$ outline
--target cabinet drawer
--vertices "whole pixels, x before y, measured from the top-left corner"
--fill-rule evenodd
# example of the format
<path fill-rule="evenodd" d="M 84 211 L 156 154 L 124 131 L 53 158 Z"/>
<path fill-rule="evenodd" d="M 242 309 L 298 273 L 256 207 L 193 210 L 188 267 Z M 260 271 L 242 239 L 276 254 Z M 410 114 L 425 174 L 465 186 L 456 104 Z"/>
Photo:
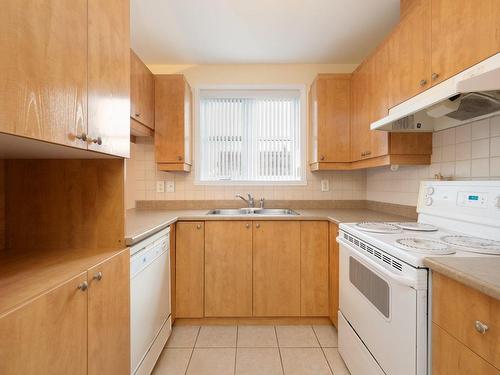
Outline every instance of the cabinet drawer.
<path fill-rule="evenodd" d="M 432 320 L 438 325 L 484 359 L 500 369 L 500 302 L 473 289 L 437 273 L 433 273 Z M 480 322 L 488 327 L 487 332 L 481 333 L 476 329 L 476 322 Z"/>

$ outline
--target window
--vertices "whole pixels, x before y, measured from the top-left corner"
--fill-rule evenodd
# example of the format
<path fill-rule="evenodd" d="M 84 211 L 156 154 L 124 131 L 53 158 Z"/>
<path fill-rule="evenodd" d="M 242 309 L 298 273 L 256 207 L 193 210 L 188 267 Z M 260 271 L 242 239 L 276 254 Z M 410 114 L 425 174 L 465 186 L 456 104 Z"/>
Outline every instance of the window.
<path fill-rule="evenodd" d="M 230 181 L 235 182 L 282 182 L 294 183 L 303 181 L 302 142 L 302 90 L 296 89 L 285 90 L 199 90 L 199 144 L 198 163 L 200 170 L 198 175 L 200 182 Z"/>

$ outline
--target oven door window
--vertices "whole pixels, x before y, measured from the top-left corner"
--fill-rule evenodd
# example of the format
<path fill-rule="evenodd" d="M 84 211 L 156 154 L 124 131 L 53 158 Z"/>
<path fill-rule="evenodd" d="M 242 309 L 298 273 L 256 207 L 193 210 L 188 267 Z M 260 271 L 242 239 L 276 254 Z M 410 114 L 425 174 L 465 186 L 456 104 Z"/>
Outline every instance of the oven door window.
<path fill-rule="evenodd" d="M 390 289 L 388 283 L 383 279 L 356 259 L 352 257 L 349 257 L 349 280 L 371 303 L 374 307 L 388 319 L 390 316 Z"/>

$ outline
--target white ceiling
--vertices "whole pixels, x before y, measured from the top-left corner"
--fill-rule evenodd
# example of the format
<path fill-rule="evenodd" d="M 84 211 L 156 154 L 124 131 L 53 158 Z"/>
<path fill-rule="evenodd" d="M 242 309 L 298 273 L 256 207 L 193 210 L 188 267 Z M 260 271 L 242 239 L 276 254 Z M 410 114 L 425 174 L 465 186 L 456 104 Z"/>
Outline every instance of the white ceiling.
<path fill-rule="evenodd" d="M 399 20 L 399 0 L 131 0 L 131 15 L 132 47 L 147 64 L 230 64 L 253 63 L 359 63 L 383 38 Z"/>

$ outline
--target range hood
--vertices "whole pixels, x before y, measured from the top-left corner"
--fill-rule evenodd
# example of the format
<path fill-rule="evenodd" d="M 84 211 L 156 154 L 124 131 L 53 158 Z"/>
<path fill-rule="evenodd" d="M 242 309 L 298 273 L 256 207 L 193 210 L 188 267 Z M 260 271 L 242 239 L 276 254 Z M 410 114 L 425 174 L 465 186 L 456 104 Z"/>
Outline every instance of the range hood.
<path fill-rule="evenodd" d="M 497 54 L 406 101 L 390 109 L 389 115 L 371 124 L 371 129 L 392 132 L 429 132 L 442 130 L 485 118 L 500 115 L 500 53 Z"/>

